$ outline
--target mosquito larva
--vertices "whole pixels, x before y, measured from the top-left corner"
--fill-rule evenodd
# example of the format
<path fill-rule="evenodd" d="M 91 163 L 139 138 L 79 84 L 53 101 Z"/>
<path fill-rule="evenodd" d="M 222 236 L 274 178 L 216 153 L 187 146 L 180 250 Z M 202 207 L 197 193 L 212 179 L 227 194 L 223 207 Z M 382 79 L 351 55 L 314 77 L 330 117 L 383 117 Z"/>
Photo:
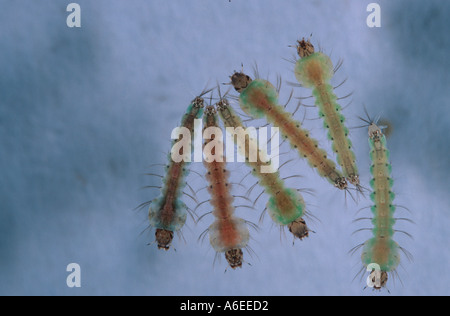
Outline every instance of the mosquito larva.
<path fill-rule="evenodd" d="M 173 233 L 180 230 L 185 223 L 188 209 L 185 203 L 181 201 L 181 197 L 185 183 L 184 179 L 189 172 L 188 163 L 183 160 L 179 162 L 174 162 L 169 153 L 169 163 L 167 167 L 165 176 L 162 182 L 161 194 L 150 203 L 148 218 L 151 226 L 156 228 L 155 236 L 158 248 L 168 250 L 173 239 Z M 189 106 L 181 121 L 181 126 L 187 128 L 193 136 L 194 124 L 194 120 L 199 118 L 203 115 L 204 100 L 200 97 L 196 97 Z M 179 140 L 174 140 L 172 144 L 176 143 Z"/>
<path fill-rule="evenodd" d="M 319 116 L 323 118 L 324 126 L 328 131 L 328 137 L 332 142 L 332 148 L 336 155 L 338 163 L 341 167 L 344 175 L 348 181 L 359 188 L 360 187 L 358 170 L 356 164 L 355 154 L 352 150 L 352 143 L 348 137 L 349 131 L 345 124 L 345 118 L 341 111 L 341 107 L 337 102 L 337 98 L 333 90 L 333 86 L 328 83 L 334 74 L 334 70 L 330 58 L 321 52 L 315 52 L 314 47 L 310 42 L 304 40 L 298 41 L 297 50 L 299 58 L 295 66 L 295 75 L 298 81 L 302 86 L 312 89 L 312 93 L 315 98 L 315 103 L 319 110 Z"/>
<path fill-rule="evenodd" d="M 259 183 L 270 197 L 267 203 L 267 209 L 273 221 L 282 226 L 286 225 L 291 233 L 297 238 L 302 239 L 308 236 L 310 231 L 302 217 L 305 213 L 305 204 L 303 198 L 297 190 L 285 187 L 284 181 L 280 177 L 278 172 L 269 173 L 261 172 L 263 166 L 269 167 L 269 164 L 265 158 L 267 154 L 257 149 L 255 144 L 250 137 L 245 137 L 245 145 L 240 148 L 241 153 L 246 157 L 245 162 L 252 170 L 252 174 L 259 179 Z M 234 111 L 229 104 L 227 99 L 223 98 L 215 105 L 225 126 L 234 128 L 236 131 L 240 127 L 242 131 L 245 128 L 241 119 Z M 253 151 L 258 151 L 258 158 L 254 163 L 249 158 L 249 153 Z"/>
<path fill-rule="evenodd" d="M 370 156 L 372 163 L 370 170 L 373 177 L 370 183 L 373 190 L 371 198 L 374 204 L 371 208 L 373 215 L 372 221 L 373 227 L 372 231 L 373 237 L 364 243 L 361 258 L 365 267 L 376 264 L 380 271 L 373 270 L 370 275 L 373 280 L 378 272 L 378 282 L 373 282 L 375 290 L 386 286 L 388 278 L 388 272 L 394 272 L 400 261 L 399 246 L 392 238 L 395 232 L 393 228 L 396 221 L 394 217 L 395 207 L 393 203 L 394 195 L 392 190 L 393 181 L 391 177 L 391 166 L 389 162 L 389 152 L 386 146 L 386 139 L 382 131 L 375 123 L 371 122 L 368 129 L 369 133 Z"/>
<path fill-rule="evenodd" d="M 211 196 L 210 204 L 212 204 L 215 220 L 208 228 L 210 243 L 217 253 L 225 253 L 225 257 L 232 269 L 242 266 L 243 258 L 243 253 L 242 248 L 246 248 L 249 240 L 249 231 L 246 222 L 242 219 L 235 216 L 235 209 L 233 205 L 233 197 L 230 192 L 231 188 L 228 177 L 229 172 L 226 168 L 226 164 L 223 153 L 217 152 L 223 147 L 223 143 L 221 139 L 222 133 L 219 127 L 216 111 L 213 106 L 207 106 L 205 110 L 204 119 L 204 131 L 212 127 L 214 136 L 207 140 L 205 140 L 204 149 L 214 141 L 214 146 L 204 153 L 206 156 L 204 162 L 207 171 L 206 178 L 209 181 L 208 190 Z"/>
<path fill-rule="evenodd" d="M 275 126 L 279 127 L 282 134 L 290 143 L 292 147 L 298 151 L 300 157 L 307 159 L 309 165 L 316 169 L 321 176 L 326 178 L 331 183 L 339 189 L 347 189 L 347 184 L 345 178 L 336 167 L 335 163 L 331 160 L 327 158 L 327 152 L 318 146 L 318 141 L 312 138 L 307 130 L 302 128 L 300 122 L 293 119 L 291 113 L 287 112 L 282 106 L 278 104 L 278 94 L 276 88 L 268 81 L 261 79 L 257 79 L 253 80 L 247 75 L 242 72 L 235 72 L 231 77 L 231 83 L 235 89 L 240 93 L 239 99 L 239 103 L 242 109 L 248 114 L 254 118 L 261 118 L 265 116 L 268 121 Z"/>

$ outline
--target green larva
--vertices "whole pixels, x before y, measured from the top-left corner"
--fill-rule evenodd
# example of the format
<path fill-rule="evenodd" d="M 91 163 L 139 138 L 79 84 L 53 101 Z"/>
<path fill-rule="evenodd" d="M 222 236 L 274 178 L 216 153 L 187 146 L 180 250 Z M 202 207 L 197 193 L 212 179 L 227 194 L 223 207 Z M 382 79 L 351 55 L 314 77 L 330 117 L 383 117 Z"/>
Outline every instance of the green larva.
<path fill-rule="evenodd" d="M 314 47 L 310 42 L 303 40 L 298 42 L 297 51 L 300 58 L 296 63 L 295 68 L 295 75 L 298 81 L 302 86 L 312 89 L 312 93 L 315 98 L 315 103 L 319 110 L 319 116 L 323 118 L 325 128 L 328 129 L 328 137 L 332 142 L 332 148 L 337 156 L 337 162 L 341 166 L 344 175 L 348 181 L 359 188 L 359 176 L 354 152 L 352 150 L 352 143 L 348 137 L 349 131 L 345 124 L 345 118 L 341 112 L 341 107 L 337 102 L 337 98 L 329 82 L 334 74 L 333 66 L 329 57 L 322 53 L 314 51 Z"/>
<path fill-rule="evenodd" d="M 373 237 L 364 243 L 361 258 L 365 267 L 375 263 L 380 270 L 380 283 L 374 286 L 377 290 L 385 286 L 388 279 L 386 274 L 395 270 L 400 261 L 399 251 L 401 247 L 392 239 L 394 232 L 393 227 L 396 221 L 394 217 L 395 207 L 392 202 L 395 196 L 391 189 L 393 184 L 391 176 L 391 166 L 389 163 L 389 152 L 386 146 L 386 139 L 381 130 L 374 122 L 369 125 L 369 135 L 370 155 L 372 162 L 370 170 L 373 177 L 370 183 L 373 190 L 371 197 L 374 204 L 371 209 L 373 216 L 372 221 L 373 227 L 372 231 Z"/>
<path fill-rule="evenodd" d="M 168 250 L 172 241 L 174 232 L 181 229 L 185 223 L 187 215 L 188 208 L 180 199 L 185 183 L 184 179 L 189 172 L 188 163 L 183 160 L 179 162 L 174 162 L 169 153 L 169 163 L 167 167 L 166 174 L 162 182 L 161 194 L 151 202 L 148 216 L 151 226 L 156 228 L 155 236 L 158 248 Z M 193 136 L 194 124 L 194 120 L 199 118 L 203 115 L 204 100 L 200 97 L 196 97 L 189 106 L 181 121 L 181 126 L 187 128 Z M 174 140 L 171 144 L 175 144 L 178 140 Z"/>
<path fill-rule="evenodd" d="M 345 178 L 336 167 L 336 164 L 331 160 L 327 158 L 327 153 L 318 146 L 318 141 L 311 137 L 309 131 L 302 128 L 300 123 L 292 118 L 292 114 L 287 112 L 282 106 L 278 104 L 278 93 L 274 86 L 268 81 L 261 79 L 252 80 L 249 76 L 241 72 L 235 72 L 231 77 L 231 82 L 235 89 L 240 93 L 239 100 L 240 107 L 248 114 L 254 118 L 260 118 L 265 116 L 268 121 L 275 126 L 279 127 L 281 132 L 291 145 L 298 153 L 301 158 L 307 159 L 309 165 L 317 170 L 319 175 L 327 179 L 331 184 L 340 189 L 347 189 L 347 183 Z"/>
<path fill-rule="evenodd" d="M 251 139 L 246 137 L 244 147 L 239 149 L 246 158 L 246 163 L 252 170 L 252 174 L 259 179 L 259 184 L 264 187 L 265 191 L 270 197 L 267 206 L 268 211 L 273 221 L 278 224 L 288 226 L 290 232 L 296 237 L 300 239 L 307 237 L 310 231 L 302 217 L 305 212 L 305 204 L 303 199 L 298 191 L 290 188 L 286 188 L 284 182 L 279 176 L 279 172 L 267 173 L 261 172 L 261 167 L 265 166 L 269 168 L 270 164 L 262 157 L 267 157 L 267 154 L 256 148 L 251 148 L 256 144 Z M 226 127 L 231 127 L 236 129 L 240 127 L 245 128 L 240 118 L 231 107 L 227 99 L 223 98 L 216 105 L 218 112 Z M 249 158 L 249 152 L 258 151 L 258 158 L 256 162 L 252 162 Z"/>
<path fill-rule="evenodd" d="M 218 161 L 211 159 L 212 161 L 205 160 L 204 164 L 207 170 L 206 177 L 208 181 L 208 190 L 211 196 L 210 204 L 213 208 L 212 213 L 216 220 L 209 226 L 208 231 L 211 246 L 219 253 L 223 253 L 231 268 L 235 269 L 242 266 L 243 258 L 243 253 L 242 248 L 247 247 L 250 235 L 247 222 L 241 218 L 234 216 L 235 209 L 233 205 L 233 197 L 230 192 L 231 186 L 228 181 L 229 172 L 226 168 L 226 161 Z M 213 106 L 207 106 L 204 115 L 204 129 L 211 128 L 219 128 L 217 114 Z M 204 146 L 210 143 L 213 139 L 205 140 Z M 216 149 L 214 146 L 214 153 L 204 153 L 206 154 L 217 155 Z M 215 139 L 219 135 L 214 135 Z"/>

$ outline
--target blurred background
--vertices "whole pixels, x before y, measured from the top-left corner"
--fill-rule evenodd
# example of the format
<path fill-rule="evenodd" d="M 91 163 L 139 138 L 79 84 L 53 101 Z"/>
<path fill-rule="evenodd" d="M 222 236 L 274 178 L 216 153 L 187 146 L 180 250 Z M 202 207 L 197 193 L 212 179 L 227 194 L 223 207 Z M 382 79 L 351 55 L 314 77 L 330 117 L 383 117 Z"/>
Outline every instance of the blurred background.
<path fill-rule="evenodd" d="M 143 175 L 149 172 L 163 174 L 161 167 L 149 165 L 167 162 L 166 154 L 170 149 L 170 133 L 179 123 L 190 101 L 205 88 L 229 81 L 229 76 L 242 65 L 249 74 L 257 64 L 261 76 L 275 83 L 278 74 L 283 80 L 279 102 L 286 102 L 292 87 L 287 83 L 296 82 L 292 64 L 285 59 L 294 59 L 296 40 L 312 35 L 311 42 L 331 56 L 333 63 L 344 60 L 332 83 L 336 85 L 346 78 L 346 82 L 335 91 L 338 96 L 353 95 L 341 101 L 349 128 L 359 126 L 366 107 L 371 116 L 379 116 L 390 128 L 388 144 L 394 179 L 395 203 L 411 210 L 398 209 L 397 217 L 407 217 L 416 223 L 400 222 L 394 227 L 413 235 L 412 239 L 398 232 L 393 238 L 415 257 L 411 262 L 403 255 L 397 278 L 388 280 L 390 295 L 449 295 L 450 225 L 449 199 L 450 173 L 449 144 L 450 126 L 449 57 L 450 44 L 448 20 L 450 1 L 375 1 L 381 6 L 381 28 L 369 28 L 366 23 L 368 1 L 352 0 L 327 1 L 311 0 L 232 0 L 169 0 L 79 0 L 82 28 L 68 28 L 66 7 L 72 1 L 52 0 L 0 0 L 0 295 L 389 295 L 388 291 L 376 292 L 365 288 L 366 275 L 355 277 L 361 267 L 360 252 L 350 255 L 348 250 L 371 237 L 368 231 L 353 233 L 360 228 L 370 228 L 370 222 L 351 223 L 356 218 L 370 216 L 369 210 L 357 211 L 372 204 L 369 198 L 360 197 L 357 203 L 322 179 L 292 151 L 280 158 L 282 164 L 291 154 L 295 161 L 280 170 L 283 176 L 298 174 L 304 177 L 285 180 L 290 187 L 314 189 L 314 195 L 304 195 L 310 213 L 309 226 L 315 231 L 307 239 L 293 243 L 290 233 L 272 224 L 269 216 L 258 222 L 268 197 L 262 197 L 253 211 L 244 207 L 237 208 L 237 215 L 258 225 L 259 231 L 251 230 L 253 257 L 245 251 L 246 264 L 239 270 L 226 269 L 226 260 L 217 260 L 207 237 L 202 243 L 197 238 L 214 220 L 208 215 L 196 224 L 189 217 L 180 237 L 175 237 L 172 249 L 166 252 L 155 249 L 153 229 L 147 230 L 147 210 L 133 211 L 136 206 L 157 196 L 158 190 L 141 188 L 147 185 L 160 185 L 160 179 Z M 366 128 L 353 128 L 351 134 L 363 186 L 369 187 L 369 151 Z M 302 107 L 295 115 L 330 153 L 332 148 L 315 108 Z M 73 261 L 81 266 L 81 288 L 68 288 L 66 266 Z M 245 165 L 229 163 L 234 182 L 239 182 L 248 170 Z M 207 185 L 204 178 L 192 172 L 187 180 L 197 190 Z M 294 97 L 307 97 L 311 93 L 306 89 L 294 88 Z M 199 216 L 211 210 L 206 202 L 196 211 Z M 201 163 L 193 163 L 192 169 L 202 174 L 205 170 Z M 198 201 L 208 200 L 206 189 L 198 192 Z M 244 183 L 249 188 L 256 180 L 248 177 Z M 297 100 L 293 100 L 286 109 L 293 110 Z M 313 105 L 313 99 L 306 99 L 304 105 Z M 191 209 L 196 204 L 185 198 Z M 263 124 L 258 121 L 247 124 L 258 126 Z"/>

